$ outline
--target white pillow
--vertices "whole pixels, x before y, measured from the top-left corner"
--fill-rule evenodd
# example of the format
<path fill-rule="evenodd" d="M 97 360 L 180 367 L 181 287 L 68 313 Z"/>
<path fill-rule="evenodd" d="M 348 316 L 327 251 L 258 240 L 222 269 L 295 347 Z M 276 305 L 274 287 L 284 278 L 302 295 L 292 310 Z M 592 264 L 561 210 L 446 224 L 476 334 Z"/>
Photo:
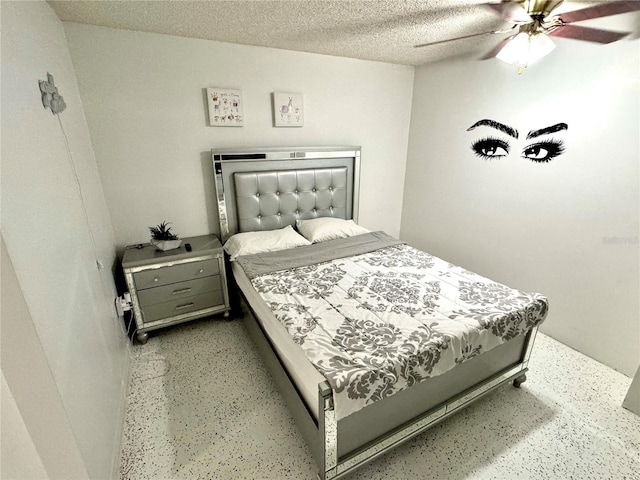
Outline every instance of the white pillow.
<path fill-rule="evenodd" d="M 341 238 L 368 233 L 368 230 L 358 225 L 352 220 L 348 220 L 332 217 L 320 217 L 315 219 L 303 220 L 298 220 L 296 223 L 297 228 L 304 237 L 312 243 L 316 243 L 333 239 Z"/>
<path fill-rule="evenodd" d="M 278 230 L 264 231 L 246 232 L 235 234 L 226 241 L 224 245 L 224 249 L 230 256 L 230 260 L 233 261 L 240 255 L 247 255 L 280 250 L 312 244 L 300 235 L 290 225 Z"/>

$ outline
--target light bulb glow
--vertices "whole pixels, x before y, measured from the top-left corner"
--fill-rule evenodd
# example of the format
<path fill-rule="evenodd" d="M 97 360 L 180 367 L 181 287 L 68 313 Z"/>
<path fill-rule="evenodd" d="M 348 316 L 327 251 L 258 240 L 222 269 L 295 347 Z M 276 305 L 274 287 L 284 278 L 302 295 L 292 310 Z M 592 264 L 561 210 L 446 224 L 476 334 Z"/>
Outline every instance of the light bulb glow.
<path fill-rule="evenodd" d="M 505 45 L 495 57 L 507 63 L 517 65 L 520 69 L 525 68 L 531 63 L 536 61 L 550 53 L 555 47 L 553 41 L 546 35 L 542 33 L 530 34 L 521 32 Z"/>

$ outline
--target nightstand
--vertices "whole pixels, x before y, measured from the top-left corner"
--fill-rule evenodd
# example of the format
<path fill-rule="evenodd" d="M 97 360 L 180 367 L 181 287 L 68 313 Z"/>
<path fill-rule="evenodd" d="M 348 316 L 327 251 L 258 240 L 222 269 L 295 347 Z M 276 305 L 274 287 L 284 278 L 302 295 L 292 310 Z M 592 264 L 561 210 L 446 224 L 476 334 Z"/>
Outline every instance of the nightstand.
<path fill-rule="evenodd" d="M 125 278 L 131 297 L 137 330 L 137 340 L 144 344 L 148 338 L 148 331 L 223 312 L 225 318 L 229 317 L 230 307 L 222 245 L 215 234 L 186 238 L 178 249 L 162 252 L 152 245 L 146 245 L 141 248 L 133 246 L 127 247 L 122 262 Z M 192 251 L 187 251 L 186 245 L 190 245 Z"/>

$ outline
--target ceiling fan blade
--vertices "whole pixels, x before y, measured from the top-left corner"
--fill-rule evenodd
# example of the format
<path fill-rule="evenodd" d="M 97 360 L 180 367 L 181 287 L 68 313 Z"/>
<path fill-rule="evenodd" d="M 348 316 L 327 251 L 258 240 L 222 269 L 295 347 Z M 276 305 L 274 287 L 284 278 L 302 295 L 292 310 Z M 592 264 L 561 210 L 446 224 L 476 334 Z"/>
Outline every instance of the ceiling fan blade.
<path fill-rule="evenodd" d="M 509 41 L 513 39 L 513 36 L 507 38 L 500 41 L 494 48 L 490 50 L 487 54 L 480 58 L 480 60 L 485 60 L 490 59 L 495 57 Z"/>
<path fill-rule="evenodd" d="M 483 5 L 497 12 L 505 19 L 514 23 L 528 23 L 532 21 L 532 19 L 523 6 L 519 3 L 505 2 L 507 3 L 488 3 Z"/>
<path fill-rule="evenodd" d="M 531 8 L 536 11 L 529 11 L 530 15 L 536 15 L 551 16 L 555 10 L 563 4 L 564 0 L 543 0 L 545 1 L 538 2 L 534 1 Z"/>
<path fill-rule="evenodd" d="M 436 41 L 422 44 L 414 45 L 414 48 L 420 48 L 450 42 L 480 36 L 499 33 L 503 33 L 498 31 L 489 31 L 483 32 L 462 36 L 443 40 Z"/>
<path fill-rule="evenodd" d="M 624 1 L 613 1 L 560 14 L 561 20 L 566 23 L 571 23 L 591 19 L 615 15 L 640 10 L 640 1 L 636 0 L 626 0 Z"/>
<path fill-rule="evenodd" d="M 548 33 L 551 36 L 564 38 L 568 38 L 605 44 L 611 43 L 619 40 L 629 34 L 629 32 L 616 32 L 572 25 L 564 25 Z"/>

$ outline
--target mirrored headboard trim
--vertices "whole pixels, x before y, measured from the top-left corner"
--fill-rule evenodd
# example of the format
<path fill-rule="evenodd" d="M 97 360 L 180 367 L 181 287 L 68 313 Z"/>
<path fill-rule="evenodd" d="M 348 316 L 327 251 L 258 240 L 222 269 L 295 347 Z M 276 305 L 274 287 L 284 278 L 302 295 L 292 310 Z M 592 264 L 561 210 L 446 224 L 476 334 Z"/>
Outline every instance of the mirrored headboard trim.
<path fill-rule="evenodd" d="M 313 218 L 317 216 L 336 216 L 357 221 L 360 168 L 360 147 L 307 147 L 240 149 L 213 149 L 212 154 L 221 238 L 223 242 L 236 232 L 280 228 L 293 224 L 297 218 Z M 279 200 L 278 178 L 283 180 L 284 189 L 289 193 L 284 204 Z M 261 191 L 268 193 L 263 202 L 258 200 Z M 239 211 L 248 206 L 240 216 L 244 219 L 239 221 Z M 303 201 L 299 203 L 299 194 L 303 192 Z M 259 188 L 256 182 L 263 182 Z"/>

